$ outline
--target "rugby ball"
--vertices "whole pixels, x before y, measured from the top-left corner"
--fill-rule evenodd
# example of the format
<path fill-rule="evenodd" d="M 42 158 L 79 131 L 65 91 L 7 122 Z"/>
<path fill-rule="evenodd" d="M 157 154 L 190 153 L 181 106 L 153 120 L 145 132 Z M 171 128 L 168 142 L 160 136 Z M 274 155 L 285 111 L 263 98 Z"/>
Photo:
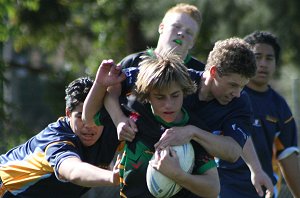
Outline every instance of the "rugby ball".
<path fill-rule="evenodd" d="M 164 197 L 165 198 L 170 197 L 174 195 L 179 192 L 182 188 L 181 186 L 177 184 L 172 180 L 165 176 L 163 174 L 156 170 L 150 165 L 148 165 L 147 170 L 146 176 L 147 186 L 149 190 L 152 195 L 158 198 Z M 181 168 L 186 172 L 191 172 L 193 168 L 194 164 L 194 157 L 195 159 L 194 150 L 192 145 L 189 141 L 189 143 L 178 146 L 172 146 L 172 147 L 176 152 L 177 156 L 178 156 Z M 154 153 L 151 160 L 155 160 L 155 155 Z M 164 149 L 163 151 L 160 152 L 164 152 Z"/>

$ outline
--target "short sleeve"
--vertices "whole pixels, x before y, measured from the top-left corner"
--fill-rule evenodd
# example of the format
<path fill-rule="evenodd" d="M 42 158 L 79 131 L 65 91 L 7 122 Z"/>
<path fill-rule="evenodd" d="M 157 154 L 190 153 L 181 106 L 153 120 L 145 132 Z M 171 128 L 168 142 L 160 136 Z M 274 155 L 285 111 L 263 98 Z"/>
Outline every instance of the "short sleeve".
<path fill-rule="evenodd" d="M 59 167 L 64 160 L 70 157 L 75 157 L 80 158 L 80 157 L 77 150 L 72 142 L 68 141 L 62 141 L 58 142 L 55 142 L 47 146 L 46 151 L 45 149 L 46 159 L 49 163 L 54 169 L 55 174 L 58 180 L 63 181 L 59 178 L 59 174 L 58 171 Z"/>

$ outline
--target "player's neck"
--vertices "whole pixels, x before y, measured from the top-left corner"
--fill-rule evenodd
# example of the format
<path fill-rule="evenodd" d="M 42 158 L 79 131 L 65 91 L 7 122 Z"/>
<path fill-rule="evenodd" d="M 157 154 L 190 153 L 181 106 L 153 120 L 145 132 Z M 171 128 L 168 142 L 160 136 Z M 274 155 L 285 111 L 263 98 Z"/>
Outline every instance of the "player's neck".
<path fill-rule="evenodd" d="M 201 79 L 199 87 L 199 93 L 198 97 L 200 101 L 209 101 L 214 99 L 214 98 L 211 93 L 210 90 L 212 78 L 211 80 L 209 73 L 206 70 L 201 77 Z"/>
<path fill-rule="evenodd" d="M 255 91 L 260 92 L 264 92 L 268 90 L 269 88 L 268 84 L 261 84 L 255 83 L 250 81 L 247 85 L 247 87 Z"/>

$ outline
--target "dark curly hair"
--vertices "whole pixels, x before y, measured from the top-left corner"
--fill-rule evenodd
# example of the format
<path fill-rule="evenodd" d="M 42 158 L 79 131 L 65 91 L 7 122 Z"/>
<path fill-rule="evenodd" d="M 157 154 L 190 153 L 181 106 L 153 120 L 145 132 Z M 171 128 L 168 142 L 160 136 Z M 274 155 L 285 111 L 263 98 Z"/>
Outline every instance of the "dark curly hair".
<path fill-rule="evenodd" d="M 80 77 L 71 82 L 66 88 L 65 91 L 66 97 L 65 95 L 66 104 L 66 108 L 67 108 L 71 111 L 73 111 L 79 103 L 83 103 L 89 92 L 93 84 L 93 80 L 88 77 Z"/>
<path fill-rule="evenodd" d="M 264 43 L 262 44 L 267 44 L 273 47 L 275 55 L 275 60 L 277 65 L 278 65 L 280 54 L 281 48 L 277 38 L 275 35 L 269 32 L 265 31 L 256 31 L 244 37 L 244 40 L 248 43 L 253 47 L 255 44 Z"/>
<path fill-rule="evenodd" d="M 221 76 L 230 74 L 235 73 L 247 78 L 250 78 L 254 76 L 256 71 L 256 60 L 254 54 L 251 49 L 251 46 L 242 39 L 234 37 L 228 39 L 217 41 L 213 49 L 209 54 L 207 62 L 205 69 L 208 70 L 213 66 L 216 66 L 218 74 Z"/>

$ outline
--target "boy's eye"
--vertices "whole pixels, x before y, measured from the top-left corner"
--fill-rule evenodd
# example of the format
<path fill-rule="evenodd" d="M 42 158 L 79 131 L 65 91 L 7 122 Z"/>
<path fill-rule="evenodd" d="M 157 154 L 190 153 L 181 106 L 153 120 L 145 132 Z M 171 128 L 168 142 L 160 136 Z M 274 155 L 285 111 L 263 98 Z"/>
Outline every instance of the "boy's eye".
<path fill-rule="evenodd" d="M 82 116 L 77 114 L 75 117 L 81 119 L 82 117 Z"/>
<path fill-rule="evenodd" d="M 229 85 L 233 88 L 234 88 L 238 87 L 238 85 L 233 83 Z"/>
<path fill-rule="evenodd" d="M 180 25 L 176 24 L 174 24 L 173 27 L 178 28 L 180 28 Z"/>
<path fill-rule="evenodd" d="M 261 59 L 261 56 L 260 55 L 256 55 L 255 57 L 257 60 Z"/>
<path fill-rule="evenodd" d="M 193 36 L 193 33 L 190 31 L 185 32 L 189 35 Z"/>

